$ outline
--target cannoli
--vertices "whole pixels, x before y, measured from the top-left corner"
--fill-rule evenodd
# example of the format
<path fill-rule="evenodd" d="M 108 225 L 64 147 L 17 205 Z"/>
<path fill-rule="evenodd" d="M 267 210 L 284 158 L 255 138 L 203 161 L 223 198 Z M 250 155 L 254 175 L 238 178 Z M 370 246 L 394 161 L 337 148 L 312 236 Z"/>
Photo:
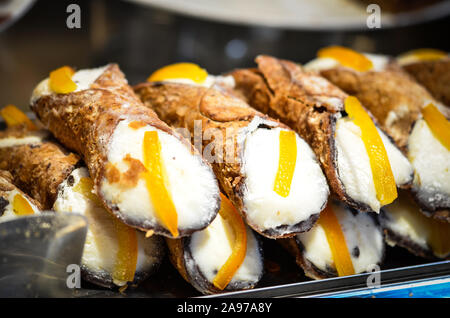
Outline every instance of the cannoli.
<path fill-rule="evenodd" d="M 165 252 L 162 238 L 155 235 L 149 238 L 145 238 L 145 233 L 141 232 L 122 223 L 106 210 L 98 198 L 92 191 L 93 183 L 88 171 L 77 155 L 68 151 L 51 139 L 48 132 L 29 125 L 20 123 L 22 116 L 17 109 L 9 107 L 0 111 L 10 126 L 5 130 L 0 132 L 0 168 L 9 170 L 13 175 L 15 180 L 46 210 L 80 213 L 86 217 L 89 225 L 81 262 L 82 276 L 85 280 L 104 287 L 123 286 L 130 284 L 138 284 L 155 272 L 162 260 Z"/>
<path fill-rule="evenodd" d="M 414 180 L 411 188 L 419 205 L 424 213 L 450 222 L 450 149 L 445 145 L 450 143 L 448 135 L 450 130 L 448 121 L 444 117 L 450 118 L 450 109 L 436 101 L 427 90 L 401 69 L 394 59 L 384 56 L 359 53 L 346 48 L 338 47 L 329 47 L 318 52 L 319 57 L 307 64 L 305 68 L 315 70 L 348 93 L 356 96 L 375 116 L 383 129 L 389 133 L 397 144 L 406 154 L 414 169 Z"/>
<path fill-rule="evenodd" d="M 170 254 L 170 260 L 180 273 L 183 278 L 203 294 L 213 294 L 228 291 L 251 289 L 258 283 L 263 274 L 263 252 L 261 242 L 255 233 L 245 225 L 239 213 L 228 199 L 222 195 L 221 208 L 217 217 L 206 229 L 196 232 L 189 237 L 178 239 L 166 239 Z"/>
<path fill-rule="evenodd" d="M 94 182 L 94 191 L 109 211 L 126 224 L 139 229 L 170 237 L 178 237 L 188 235 L 204 228 L 214 219 L 220 206 L 220 200 L 218 184 L 210 165 L 201 157 L 185 139 L 160 120 L 152 110 L 144 106 L 134 93 L 116 64 L 110 64 L 103 67 L 75 72 L 66 66 L 50 73 L 49 78 L 42 81 L 35 89 L 31 98 L 31 107 L 45 127 L 67 148 L 80 154 L 85 163 Z"/>
<path fill-rule="evenodd" d="M 280 120 L 292 128 L 309 143 L 319 160 L 325 173 L 334 196 L 359 211 L 379 211 L 381 207 L 393 201 L 396 196 L 396 187 L 408 186 L 412 180 L 413 170 L 407 159 L 395 145 L 386 133 L 379 128 L 377 123 L 356 98 L 349 96 L 324 78 L 314 73 L 304 71 L 298 64 L 268 56 L 256 57 L 257 69 L 238 69 L 230 73 L 235 79 L 234 91 L 256 109 Z M 380 149 L 376 153 L 373 149 Z"/>
<path fill-rule="evenodd" d="M 247 224 L 255 231 L 268 238 L 280 238 L 310 229 L 326 204 L 329 192 L 326 180 L 314 155 L 307 143 L 288 127 L 248 106 L 245 102 L 228 93 L 221 86 L 226 80 L 218 78 L 209 85 L 202 83 L 188 83 L 190 74 L 186 73 L 184 81 L 170 77 L 166 80 L 159 78 L 160 82 L 149 82 L 136 85 L 135 90 L 146 106 L 153 109 L 162 120 L 175 127 L 185 129 L 192 142 L 211 163 L 222 190 L 230 199 L 241 214 Z"/>
<path fill-rule="evenodd" d="M 375 265 L 380 266 L 383 262 L 385 250 L 382 229 L 377 219 L 373 214 L 363 213 L 350 208 L 339 201 L 331 200 L 328 206 L 322 213 L 317 224 L 309 231 L 287 239 L 280 240 L 281 244 L 295 257 L 297 263 L 304 271 L 306 276 L 313 279 L 320 279 L 339 276 L 344 276 L 373 271 Z"/>
<path fill-rule="evenodd" d="M 9 172 L 4 170 L 0 170 L 0 222 L 4 222 L 9 221 L 22 216 L 31 215 L 35 214 L 40 213 L 41 207 L 38 202 L 34 200 L 13 184 L 13 180 L 12 176 Z"/>
<path fill-rule="evenodd" d="M 433 259 L 434 258 L 449 258 L 450 254 L 450 223 L 444 222 L 427 217 L 421 213 L 418 206 L 409 192 L 405 191 L 399 191 L 399 197 L 393 203 L 383 208 L 380 214 L 380 222 L 383 228 L 386 243 L 391 246 L 400 246 L 417 256 Z"/>
<path fill-rule="evenodd" d="M 417 49 L 404 53 L 397 57 L 397 61 L 403 69 L 411 75 L 418 82 L 426 88 L 435 99 L 448 106 L 450 105 L 450 55 L 446 52 L 433 49 Z"/>

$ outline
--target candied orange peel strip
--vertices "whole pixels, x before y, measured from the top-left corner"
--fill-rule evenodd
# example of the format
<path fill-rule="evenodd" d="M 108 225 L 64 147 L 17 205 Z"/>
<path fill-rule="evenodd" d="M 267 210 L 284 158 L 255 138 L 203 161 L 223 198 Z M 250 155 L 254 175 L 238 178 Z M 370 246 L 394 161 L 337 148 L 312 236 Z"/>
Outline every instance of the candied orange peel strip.
<path fill-rule="evenodd" d="M 136 230 L 124 224 L 113 216 L 109 217 L 113 223 L 118 243 L 118 248 L 116 256 L 116 261 L 114 265 L 114 269 L 112 275 L 113 280 L 124 282 L 132 282 L 134 279 L 136 269 L 138 254 L 138 245 L 136 233 Z M 74 191 L 80 193 L 98 206 L 102 206 L 102 204 L 98 197 L 93 191 L 93 187 L 94 185 L 92 179 L 88 177 L 82 177 L 79 181 L 73 188 Z"/>
<path fill-rule="evenodd" d="M 277 173 L 275 178 L 274 187 L 274 191 L 279 195 L 283 197 L 289 196 L 292 180 L 295 170 L 297 155 L 297 150 L 296 137 L 294 131 L 287 131 L 281 130 L 279 137 L 279 161 Z"/>
<path fill-rule="evenodd" d="M 4 107 L 4 108 L 0 110 L 0 114 L 5 121 L 8 127 L 16 126 L 24 124 L 27 128 L 29 130 L 37 130 L 37 128 L 33 122 L 29 119 L 27 115 L 15 106 L 11 104 Z"/>
<path fill-rule="evenodd" d="M 138 256 L 138 245 L 136 231 L 132 228 L 126 225 L 117 219 L 113 217 L 114 222 L 114 226 L 117 236 L 119 246 L 116 257 L 116 261 L 112 275 L 113 279 L 118 281 L 125 282 L 132 282 L 134 279 L 136 268 Z"/>
<path fill-rule="evenodd" d="M 247 247 L 247 236 L 246 227 L 239 213 L 229 199 L 222 194 L 221 195 L 221 206 L 219 212 L 220 216 L 228 222 L 232 227 L 234 232 L 235 238 L 231 254 L 225 263 L 218 272 L 213 281 L 213 285 L 222 291 L 229 283 L 245 259 Z"/>
<path fill-rule="evenodd" d="M 49 82 L 50 89 L 56 93 L 65 94 L 75 91 L 77 87 L 76 83 L 72 79 L 73 74 L 74 76 L 75 71 L 71 67 L 67 66 L 62 67 L 57 69 L 51 72 L 50 71 Z"/>
<path fill-rule="evenodd" d="M 16 194 L 13 199 L 13 205 L 12 203 L 14 213 L 17 215 L 21 216 L 34 214 L 34 211 L 29 202 L 20 194 Z"/>
<path fill-rule="evenodd" d="M 430 103 L 422 109 L 422 115 L 425 121 L 429 127 L 433 134 L 441 143 L 448 150 L 450 150 L 450 122 L 446 118 L 437 108 L 437 107 Z"/>
<path fill-rule="evenodd" d="M 431 231 L 430 232 L 429 240 L 429 244 L 435 254 L 440 257 L 447 257 L 450 253 L 450 224 L 446 222 L 442 222 L 434 219 L 429 219 L 430 227 Z"/>
<path fill-rule="evenodd" d="M 178 237 L 178 218 L 176 209 L 166 185 L 167 182 L 165 177 L 164 168 L 161 152 L 161 146 L 157 131 L 146 131 L 144 135 L 143 148 L 144 165 L 147 171 L 143 172 L 143 176 L 146 182 L 147 188 L 157 216 L 165 227 L 169 230 L 173 237 Z"/>
<path fill-rule="evenodd" d="M 317 54 L 319 58 L 331 58 L 336 60 L 342 65 L 362 72 L 371 70 L 373 67 L 372 61 L 362 54 L 351 49 L 345 47 L 339 46 L 331 46 L 320 49 Z"/>
<path fill-rule="evenodd" d="M 340 225 L 338 220 L 330 204 L 329 203 L 321 213 L 318 221 L 324 230 L 326 235 L 327 240 L 331 250 L 334 263 L 339 276 L 346 276 L 355 274 L 355 272 L 346 241 Z"/>
<path fill-rule="evenodd" d="M 399 57 L 400 60 L 408 58 L 413 58 L 422 61 L 426 61 L 439 60 L 449 55 L 448 54 L 448 53 L 437 49 L 427 48 L 420 48 L 422 49 L 418 49 L 412 50 L 403 54 Z"/>
<path fill-rule="evenodd" d="M 172 79 L 189 79 L 199 84 L 203 83 L 206 79 L 208 75 L 206 71 L 197 65 L 192 63 L 176 63 L 161 68 L 153 73 L 148 77 L 147 81 L 151 82 L 162 81 Z"/>
<path fill-rule="evenodd" d="M 370 162 L 377 198 L 382 205 L 388 204 L 394 201 L 398 195 L 395 181 L 388 156 L 382 140 L 375 125 L 369 115 L 364 109 L 357 98 L 353 96 L 348 96 L 345 101 L 345 110 L 349 116 L 360 129 L 362 137 Z"/>

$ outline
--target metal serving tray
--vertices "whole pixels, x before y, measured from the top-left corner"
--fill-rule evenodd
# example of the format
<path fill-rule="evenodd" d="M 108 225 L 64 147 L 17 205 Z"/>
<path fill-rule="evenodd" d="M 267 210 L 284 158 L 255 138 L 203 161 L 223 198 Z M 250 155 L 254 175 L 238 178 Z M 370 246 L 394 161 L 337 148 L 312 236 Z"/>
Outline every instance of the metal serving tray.
<path fill-rule="evenodd" d="M 108 290 L 86 282 L 82 282 L 81 288 L 75 289 L 69 293 L 56 294 L 56 297 L 96 297 L 134 297 L 138 298 L 145 297 L 161 298 L 220 297 L 270 298 L 277 297 L 353 297 L 376 296 L 377 292 L 391 288 L 401 289 L 405 286 L 436 286 L 440 281 L 445 288 L 441 289 L 441 294 L 433 293 L 434 297 L 450 296 L 450 261 L 439 261 L 426 259 L 414 256 L 403 248 L 386 246 L 385 258 L 379 273 L 380 285 L 375 288 L 367 288 L 367 280 L 377 273 L 366 273 L 345 277 L 341 277 L 318 280 L 311 280 L 304 275 L 302 269 L 297 266 L 293 257 L 274 240 L 261 237 L 263 245 L 265 274 L 254 290 L 230 292 L 217 295 L 205 296 L 201 294 L 185 281 L 171 264 L 167 256 L 156 273 L 138 287 L 128 289 L 123 292 L 116 290 Z M 4 123 L 0 120 L 0 130 L 5 128 Z M 35 117 L 30 113 L 31 118 Z M 378 293 L 382 298 L 383 294 Z"/>
<path fill-rule="evenodd" d="M 229 292 L 217 295 L 203 296 L 189 284 L 181 278 L 180 274 L 175 270 L 166 257 L 158 272 L 135 289 L 128 289 L 123 293 L 98 288 L 90 284 L 85 283 L 77 293 L 77 297 L 148 297 L 181 298 L 198 297 L 213 298 L 217 297 L 230 298 L 273 298 L 296 297 L 345 297 L 349 295 L 353 297 L 364 297 L 368 295 L 376 298 L 376 291 L 394 287 L 398 289 L 403 285 L 420 283 L 423 287 L 426 280 L 430 286 L 434 280 L 440 279 L 443 283 L 447 283 L 445 291 L 447 297 L 450 295 L 450 261 L 433 261 L 420 258 L 399 247 L 386 247 L 386 256 L 380 272 L 360 274 L 346 277 L 341 277 L 318 280 L 312 280 L 304 276 L 302 269 L 296 265 L 293 257 L 276 242 L 262 237 L 265 260 L 265 274 L 255 289 L 244 291 Z M 367 280 L 379 273 L 380 285 L 372 288 L 367 287 Z M 408 291 L 407 296 L 415 296 Z"/>

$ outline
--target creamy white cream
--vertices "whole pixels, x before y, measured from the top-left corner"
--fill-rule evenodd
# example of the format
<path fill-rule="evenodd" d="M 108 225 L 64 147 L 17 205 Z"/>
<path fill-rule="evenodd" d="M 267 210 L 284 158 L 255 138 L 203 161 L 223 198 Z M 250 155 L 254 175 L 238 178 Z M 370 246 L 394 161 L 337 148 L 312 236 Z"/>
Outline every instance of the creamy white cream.
<path fill-rule="evenodd" d="M 35 214 L 41 212 L 38 208 L 16 189 L 9 191 L 6 197 L 4 197 L 8 202 L 8 203 L 4 208 L 3 213 L 0 217 L 0 222 L 4 222 L 12 220 L 21 217 L 21 216 L 16 214 L 14 211 L 13 204 L 15 196 L 18 195 L 22 196 L 29 204 Z"/>
<path fill-rule="evenodd" d="M 420 55 L 412 54 L 407 54 L 405 55 L 401 55 L 397 58 L 397 62 L 402 66 L 404 66 L 418 62 L 423 62 L 427 61 L 422 59 L 421 60 Z M 447 57 L 449 57 L 450 55 L 445 56 Z M 445 57 L 444 55 L 444 57 L 441 58 L 444 59 Z"/>
<path fill-rule="evenodd" d="M 87 168 L 83 167 L 74 170 L 66 180 L 60 185 L 58 195 L 53 207 L 56 212 L 70 212 L 82 214 L 88 219 L 88 229 L 81 262 L 90 270 L 98 273 L 105 272 L 112 274 L 117 260 L 117 254 L 119 250 L 118 238 L 114 218 L 106 209 L 98 205 L 88 198 L 79 192 L 74 191 L 74 187 L 78 184 L 81 178 L 89 178 L 89 174 Z M 155 261 L 154 257 L 160 254 L 154 250 L 159 247 L 154 237 L 145 238 L 143 232 L 135 230 L 138 240 L 138 259 L 136 267 L 136 272 L 145 272 Z M 120 286 L 127 282 L 115 281 L 114 283 Z"/>
<path fill-rule="evenodd" d="M 1 138 L 0 141 L 0 148 L 10 147 L 22 145 L 33 144 L 41 143 L 43 140 L 47 138 L 49 134 L 47 131 L 43 130 L 39 130 L 37 131 L 30 131 L 26 136 L 20 137 L 13 137 Z"/>
<path fill-rule="evenodd" d="M 200 83 L 198 83 L 188 78 L 179 78 L 167 79 L 163 81 L 165 82 L 169 82 L 176 83 L 193 85 L 207 87 L 211 87 L 215 85 L 219 85 L 232 88 L 235 87 L 235 81 L 233 76 L 229 75 L 228 76 L 212 75 L 208 74 L 208 75 L 204 82 Z"/>
<path fill-rule="evenodd" d="M 262 127 L 247 131 L 244 143 L 242 173 L 245 178 L 244 197 L 244 204 L 248 220 L 251 224 L 255 224 L 263 230 L 274 228 L 281 225 L 293 225 L 306 220 L 312 215 L 320 212 L 328 197 L 329 191 L 326 179 L 314 154 L 308 144 L 296 134 L 297 154 L 294 172 L 288 197 L 282 197 L 274 191 L 274 185 L 279 163 L 280 131 L 285 130 L 280 128 L 266 129 Z"/>
<path fill-rule="evenodd" d="M 335 68 L 341 65 L 339 61 L 333 58 L 327 57 L 318 57 L 303 65 L 304 69 L 308 71 L 315 71 L 319 72 L 325 70 Z M 386 56 L 377 54 L 361 53 L 371 61 L 373 66 L 371 70 L 374 71 L 380 71 L 385 70 L 389 62 L 389 58 Z"/>
<path fill-rule="evenodd" d="M 384 246 L 383 237 L 381 230 L 368 213 L 358 213 L 354 216 L 351 211 L 342 204 L 336 204 L 334 201 L 331 205 L 338 220 L 344 235 L 351 259 L 356 273 L 360 273 L 370 270 L 370 267 L 380 263 L 382 259 Z M 310 231 L 298 234 L 297 239 L 301 242 L 304 247 L 304 257 L 319 269 L 326 272 L 328 267 L 335 268 L 331 250 L 329 246 L 325 231 L 319 222 Z"/>
<path fill-rule="evenodd" d="M 369 205 L 373 211 L 378 212 L 381 206 L 379 201 L 376 196 L 375 186 L 369 158 L 363 141 L 361 137 L 361 129 L 356 125 L 348 117 L 337 119 L 335 141 L 336 139 L 338 171 L 340 179 L 343 184 L 347 194 L 355 200 Z M 413 168 L 407 159 L 382 131 L 378 129 L 380 135 L 387 153 L 396 184 L 401 185 L 410 182 L 413 174 Z"/>
<path fill-rule="evenodd" d="M 143 163 L 143 139 L 146 131 L 157 131 L 161 146 L 161 155 L 167 174 L 167 189 L 171 197 L 177 212 L 179 229 L 186 228 L 193 228 L 207 224 L 216 205 L 214 198 L 218 198 L 218 188 L 216 179 L 210 167 L 203 162 L 200 156 L 192 154 L 190 149 L 177 138 L 167 133 L 148 125 L 137 129 L 129 128 L 129 122 L 124 120 L 118 124 L 111 138 L 108 155 L 108 161 L 115 166 L 121 173 L 125 173 L 129 168 L 128 164 L 123 160 L 127 155 Z M 135 218 L 146 225 L 154 225 L 159 222 L 144 179 L 140 177 L 135 187 L 123 187 L 119 182 L 111 183 L 105 178 L 102 182 L 101 190 L 105 199 L 117 205 L 119 209 L 129 217 Z"/>
<path fill-rule="evenodd" d="M 402 192 L 399 192 L 399 197 L 392 203 L 383 208 L 386 217 L 383 222 L 383 226 L 390 230 L 397 235 L 401 237 L 407 238 L 424 249 L 429 249 L 427 239 L 429 235 L 429 228 L 424 221 L 426 217 L 420 212 L 418 206 Z M 394 245 L 391 241 L 387 243 Z"/>
<path fill-rule="evenodd" d="M 84 90 L 89 89 L 92 84 L 96 81 L 99 76 L 103 74 L 107 67 L 107 64 L 106 66 L 90 69 L 85 69 L 78 71 L 72 76 L 72 80 L 74 81 L 77 86 L 76 92 Z M 46 78 L 39 83 L 33 91 L 30 101 L 31 104 L 35 104 L 33 103 L 42 96 L 54 94 L 50 87 L 49 82 L 49 78 Z"/>
<path fill-rule="evenodd" d="M 235 236 L 232 226 L 218 214 L 212 223 L 204 230 L 195 232 L 191 237 L 190 247 L 193 259 L 201 272 L 208 281 L 212 282 L 220 269 L 231 254 Z M 263 264 L 257 241 L 251 229 L 247 228 L 247 247 L 245 259 L 233 277 L 230 283 L 237 282 L 256 282 L 261 276 L 263 269 Z"/>
<path fill-rule="evenodd" d="M 414 186 L 418 189 L 419 193 L 430 194 L 437 193 L 447 198 L 448 205 L 450 201 L 450 152 L 433 134 L 425 120 L 419 119 L 415 124 L 408 140 L 408 157 L 415 171 Z"/>

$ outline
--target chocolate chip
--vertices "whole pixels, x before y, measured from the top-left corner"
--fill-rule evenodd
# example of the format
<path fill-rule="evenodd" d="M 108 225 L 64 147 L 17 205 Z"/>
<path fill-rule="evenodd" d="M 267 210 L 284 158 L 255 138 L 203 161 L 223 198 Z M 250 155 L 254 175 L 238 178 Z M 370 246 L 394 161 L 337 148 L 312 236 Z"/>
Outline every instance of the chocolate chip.
<path fill-rule="evenodd" d="M 356 246 L 355 246 L 352 251 L 352 255 L 355 257 L 359 257 L 360 253 L 360 251 L 358 247 Z"/>
<path fill-rule="evenodd" d="M 72 187 L 73 186 L 75 181 L 73 176 L 71 175 L 70 175 L 67 180 L 67 182 L 68 186 Z"/>
<path fill-rule="evenodd" d="M 1 217 L 4 213 L 6 207 L 9 203 L 10 202 L 2 197 L 0 197 L 0 215 Z"/>

